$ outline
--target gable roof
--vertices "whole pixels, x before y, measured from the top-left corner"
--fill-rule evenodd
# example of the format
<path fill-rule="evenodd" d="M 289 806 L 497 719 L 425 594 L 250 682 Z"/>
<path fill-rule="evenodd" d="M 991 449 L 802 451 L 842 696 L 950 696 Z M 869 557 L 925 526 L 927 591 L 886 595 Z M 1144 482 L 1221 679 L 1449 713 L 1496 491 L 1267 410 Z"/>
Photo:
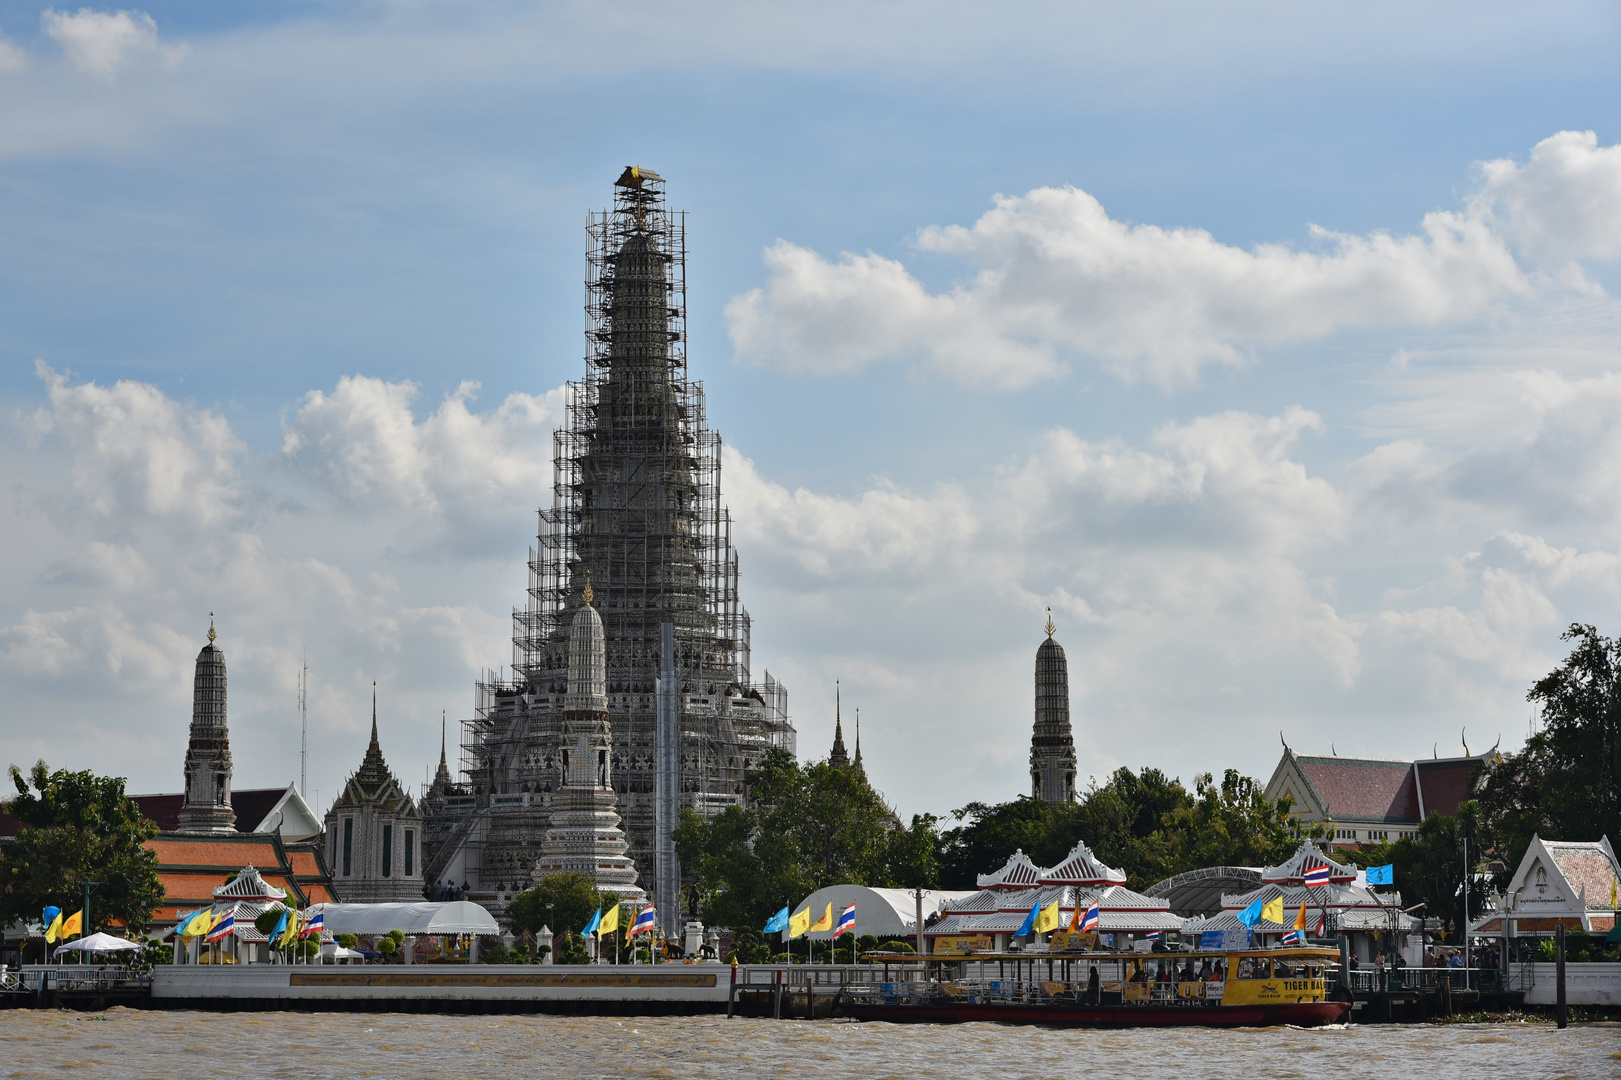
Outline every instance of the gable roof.
<path fill-rule="evenodd" d="M 1297 754 L 1286 746 L 1283 757 L 1266 788 L 1267 797 L 1297 796 L 1295 812 L 1344 822 L 1414 824 L 1436 814 L 1454 814 L 1460 804 L 1471 796 L 1479 769 L 1491 761 L 1496 752 L 1445 759 L 1400 760 Z"/>
<path fill-rule="evenodd" d="M 1292 856 L 1282 864 L 1265 869 L 1261 874 L 1261 882 L 1271 884 L 1302 884 L 1307 870 L 1325 864 L 1330 868 L 1329 881 L 1342 883 L 1354 882 L 1358 876 L 1355 871 L 1335 862 L 1312 841 L 1307 840 L 1300 845 Z"/>
<path fill-rule="evenodd" d="M 1042 872 L 1020 848 L 1008 860 L 1001 868 L 989 875 L 977 875 L 977 883 L 980 888 L 1032 888 L 1038 885 Z"/>
<path fill-rule="evenodd" d="M 274 832 L 281 825 L 286 839 L 301 839 L 319 833 L 319 823 L 292 783 L 280 788 L 234 789 L 231 794 L 231 805 L 236 817 L 237 831 L 244 834 Z M 179 813 L 184 801 L 184 793 L 162 793 L 130 796 L 147 818 L 155 823 L 161 832 L 172 832 L 179 828 Z"/>
<path fill-rule="evenodd" d="M 1084 842 L 1078 842 L 1064 861 L 1054 868 L 1039 873 L 1039 882 L 1044 885 L 1066 884 L 1083 885 L 1122 884 L 1126 881 L 1126 874 L 1121 870 L 1109 867 L 1096 858 Z"/>

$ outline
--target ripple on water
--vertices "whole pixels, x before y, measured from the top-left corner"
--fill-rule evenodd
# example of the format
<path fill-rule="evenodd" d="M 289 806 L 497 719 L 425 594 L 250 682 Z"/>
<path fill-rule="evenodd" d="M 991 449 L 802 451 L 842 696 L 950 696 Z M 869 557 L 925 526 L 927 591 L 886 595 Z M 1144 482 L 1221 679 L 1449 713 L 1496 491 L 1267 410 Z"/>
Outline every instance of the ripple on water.
<path fill-rule="evenodd" d="M 451 1076 L 482 1080 L 529 1079 L 536 1075 L 701 1080 L 739 1075 L 897 1080 L 994 1076 L 1001 1080 L 1092 1080 L 1100 1062 L 1130 1063 L 1132 1079 L 1207 1077 L 1241 1080 L 1321 1077 L 1326 1053 L 1356 1063 L 1357 1080 L 1407 1080 L 1420 1065 L 1426 1080 L 1474 1080 L 1483 1075 L 1617 1076 L 1616 1028 L 1597 1026 L 1555 1031 L 1545 1026 L 1503 1025 L 1242 1030 L 1092 1031 L 973 1025 L 937 1027 L 706 1018 L 463 1017 L 396 1014 L 213 1014 L 118 1009 L 91 1016 L 61 1012 L 7 1011 L 0 1014 L 5 1077 L 75 1074 L 120 1080 L 161 1076 L 184 1080 L 237 1080 L 246 1075 L 318 1080 L 375 1076 L 413 1080 Z"/>

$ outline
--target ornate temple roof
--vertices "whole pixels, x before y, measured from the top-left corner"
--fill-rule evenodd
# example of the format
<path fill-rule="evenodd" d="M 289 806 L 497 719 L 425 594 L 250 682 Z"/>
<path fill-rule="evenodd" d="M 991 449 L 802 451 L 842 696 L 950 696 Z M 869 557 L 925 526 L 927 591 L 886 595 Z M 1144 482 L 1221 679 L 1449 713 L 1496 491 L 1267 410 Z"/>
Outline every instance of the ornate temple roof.
<path fill-rule="evenodd" d="M 285 890 L 273 886 L 264 881 L 258 870 L 250 863 L 241 870 L 234 880 L 213 890 L 213 897 L 218 902 L 233 900 L 279 901 L 285 900 L 287 894 Z"/>
<path fill-rule="evenodd" d="M 980 888 L 1016 889 L 1031 888 L 1038 886 L 1042 872 L 1021 849 L 1016 851 L 1002 868 L 988 875 L 978 875 L 976 881 Z"/>
<path fill-rule="evenodd" d="M 380 750 L 376 706 L 376 693 L 374 686 L 372 725 L 369 745 L 360 767 L 348 780 L 328 811 L 328 816 L 336 809 L 364 806 L 374 806 L 398 812 L 416 813 L 415 803 L 389 769 Z"/>
<path fill-rule="evenodd" d="M 1078 842 L 1063 862 L 1057 866 L 1041 873 L 1039 879 L 1042 885 L 1066 884 L 1085 885 L 1122 884 L 1126 881 L 1126 874 L 1121 870 L 1106 866 L 1098 860 L 1084 842 Z"/>
<path fill-rule="evenodd" d="M 1293 856 L 1282 864 L 1268 868 L 1262 872 L 1261 880 L 1266 883 L 1299 884 L 1303 882 L 1306 871 L 1310 868 L 1326 864 L 1330 867 L 1330 882 L 1351 882 L 1356 880 L 1357 874 L 1354 870 L 1335 862 L 1313 842 L 1308 840 L 1302 843 Z"/>

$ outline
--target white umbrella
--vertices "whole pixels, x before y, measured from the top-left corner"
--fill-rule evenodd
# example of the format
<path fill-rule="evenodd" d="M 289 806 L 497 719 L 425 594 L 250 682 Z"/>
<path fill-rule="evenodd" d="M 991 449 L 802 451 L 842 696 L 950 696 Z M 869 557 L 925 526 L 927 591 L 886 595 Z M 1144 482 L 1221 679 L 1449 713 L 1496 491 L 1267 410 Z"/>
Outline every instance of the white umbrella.
<path fill-rule="evenodd" d="M 142 948 L 140 943 L 102 933 L 95 933 L 79 940 L 61 945 L 53 953 L 58 956 L 71 951 L 103 953 Z"/>

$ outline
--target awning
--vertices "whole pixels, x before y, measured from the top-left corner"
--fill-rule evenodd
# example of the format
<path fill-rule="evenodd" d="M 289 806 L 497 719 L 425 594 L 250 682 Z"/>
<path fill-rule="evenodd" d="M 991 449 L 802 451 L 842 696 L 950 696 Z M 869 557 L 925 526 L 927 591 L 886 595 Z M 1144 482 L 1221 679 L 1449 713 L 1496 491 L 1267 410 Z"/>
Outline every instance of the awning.
<path fill-rule="evenodd" d="M 398 930 L 407 935 L 498 934 L 499 928 L 493 917 L 486 909 L 471 901 L 359 904 L 331 903 L 313 905 L 305 911 L 307 915 L 323 914 L 325 931 L 331 934 L 346 933 L 376 935 Z"/>
<path fill-rule="evenodd" d="M 62 945 L 53 952 L 58 956 L 71 951 L 97 953 L 103 953 L 128 950 L 138 950 L 142 948 L 142 944 L 102 933 L 97 933 Z"/>

